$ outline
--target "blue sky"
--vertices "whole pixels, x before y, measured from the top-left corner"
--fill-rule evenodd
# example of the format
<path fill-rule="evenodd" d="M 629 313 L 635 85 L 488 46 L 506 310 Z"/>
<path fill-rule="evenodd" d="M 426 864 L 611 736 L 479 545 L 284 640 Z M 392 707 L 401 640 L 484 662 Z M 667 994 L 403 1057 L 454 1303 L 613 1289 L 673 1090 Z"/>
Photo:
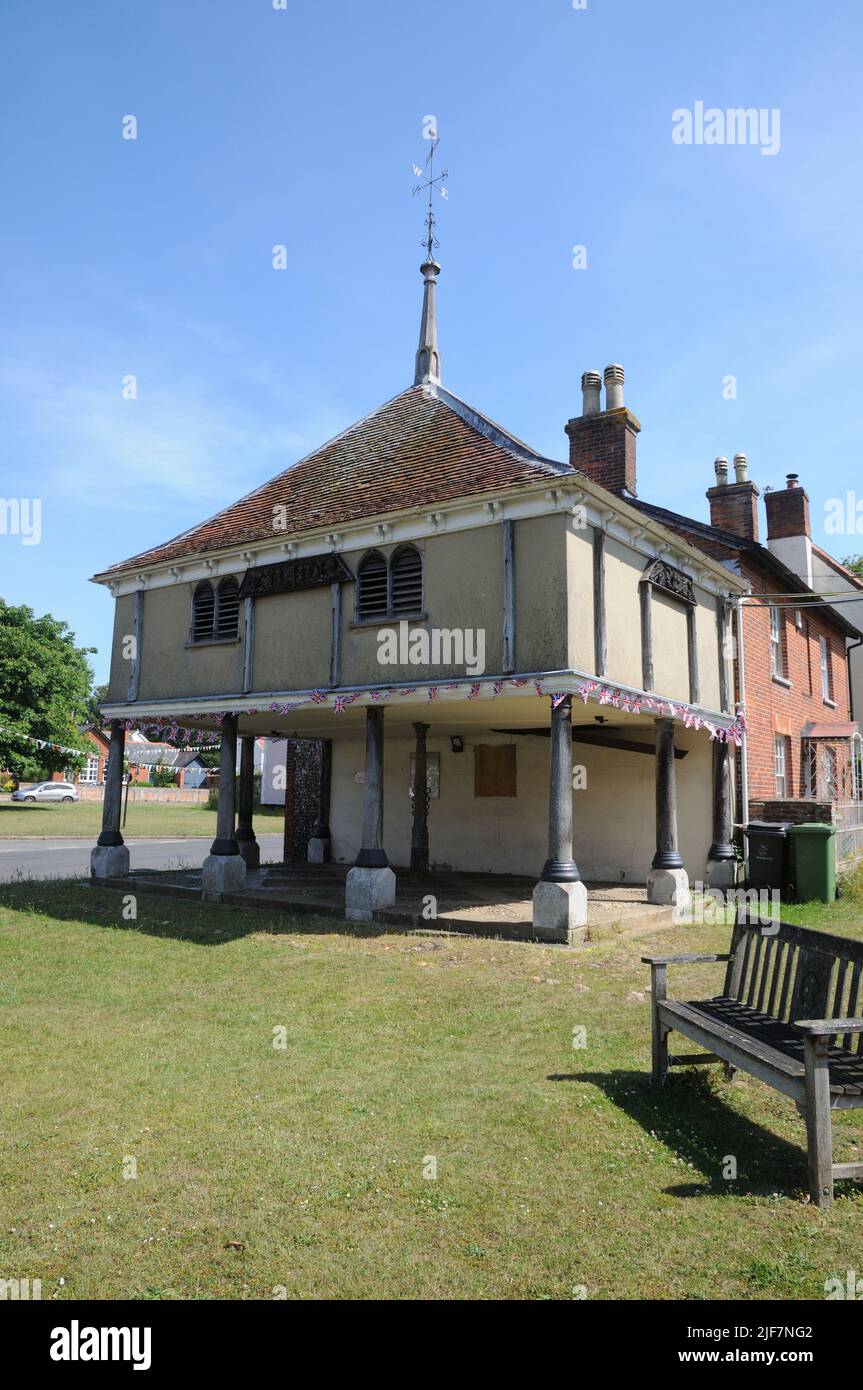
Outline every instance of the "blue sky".
<path fill-rule="evenodd" d="M 0 497 L 42 498 L 41 544 L 0 534 L 0 595 L 68 620 L 105 678 L 113 602 L 88 576 L 197 522 L 283 468 L 412 381 L 421 292 L 422 205 L 411 197 L 412 163 L 424 160 L 423 116 L 436 116 L 451 197 L 438 205 L 442 271 L 439 301 L 443 383 L 547 454 L 566 457 L 565 421 L 580 410 L 580 372 L 616 361 L 626 366 L 626 401 L 640 418 L 639 494 L 704 518 L 714 455 L 746 451 L 756 482 L 777 487 L 793 469 L 811 494 L 814 535 L 838 554 L 863 550 L 863 537 L 824 537 L 824 502 L 860 485 L 861 111 L 859 0 L 837 0 L 826 9 L 803 0 L 731 0 L 710 6 L 686 0 L 529 0 L 288 0 L 282 11 L 271 0 L 4 1 L 0 18 L 0 292 Z M 781 147 L 774 157 L 755 147 L 674 144 L 671 112 L 695 105 L 780 109 Z M 287 246 L 287 270 L 272 269 L 272 246 Z M 138 140 L 122 140 L 122 118 L 137 117 Z M 572 269 L 572 246 L 587 246 L 587 269 Z M 122 399 L 125 375 L 138 378 L 138 400 Z M 725 376 L 737 377 L 737 400 L 722 397 Z"/>

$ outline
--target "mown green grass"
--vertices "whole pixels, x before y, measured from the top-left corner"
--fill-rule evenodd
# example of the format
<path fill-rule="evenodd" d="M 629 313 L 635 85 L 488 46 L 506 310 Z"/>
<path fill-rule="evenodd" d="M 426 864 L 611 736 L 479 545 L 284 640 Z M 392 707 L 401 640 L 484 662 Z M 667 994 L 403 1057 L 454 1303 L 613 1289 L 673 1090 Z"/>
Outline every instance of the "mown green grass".
<path fill-rule="evenodd" d="M 571 1298 L 580 1286 L 599 1299 L 819 1298 L 827 1277 L 863 1266 L 863 1192 L 849 1185 L 827 1213 L 804 1204 L 803 1126 L 792 1103 L 745 1076 L 731 1086 L 712 1068 L 677 1073 L 659 1095 L 649 1089 L 649 979 L 641 953 L 725 948 L 727 928 L 672 928 L 571 950 L 469 938 L 427 938 L 139 896 L 137 921 L 123 921 L 120 894 L 76 885 L 24 883 L 0 888 L 0 1023 L 4 1040 L 4 1103 L 0 1149 L 0 1277 L 42 1278 L 42 1298 L 269 1298 L 282 1286 L 290 1298 Z M 671 970 L 671 991 L 690 998 L 717 990 L 721 965 Z M 834 1118 L 837 1159 L 861 1156 L 863 1123 L 854 1112 Z M 728 1154 L 738 1160 L 737 1182 L 721 1177 Z M 587 1048 L 573 1049 L 573 1028 L 587 1028 Z M 276 1026 L 286 1028 L 286 1050 L 272 1047 Z M 423 1163 L 437 1160 L 437 1180 L 423 1178 Z M 137 1161 L 137 1179 L 122 1176 L 128 1157 Z"/>
<path fill-rule="evenodd" d="M 0 838 L 55 837 L 59 838 L 91 836 L 95 839 L 101 829 L 102 815 L 102 802 L 84 801 L 66 804 L 32 803 L 15 803 L 5 799 L 0 801 Z M 210 837 L 215 834 L 216 812 L 207 809 L 206 804 L 170 802 L 147 803 L 131 801 L 129 805 L 126 822 L 123 828 L 124 836 L 161 838 L 180 835 Z M 284 818 L 280 808 L 268 808 L 255 814 L 263 833 L 280 830 Z M 267 815 L 272 810 L 278 814 Z"/>

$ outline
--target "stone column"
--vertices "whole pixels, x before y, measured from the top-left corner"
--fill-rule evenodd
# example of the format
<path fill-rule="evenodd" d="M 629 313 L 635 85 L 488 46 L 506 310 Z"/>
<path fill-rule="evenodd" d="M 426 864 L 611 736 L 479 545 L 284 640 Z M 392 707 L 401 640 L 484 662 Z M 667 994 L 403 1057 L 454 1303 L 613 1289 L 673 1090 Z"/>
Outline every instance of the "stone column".
<path fill-rule="evenodd" d="M 245 882 L 246 864 L 240 853 L 234 829 L 236 790 L 236 765 L 237 719 L 236 715 L 226 715 L 222 722 L 221 735 L 219 790 L 216 835 L 209 855 L 204 862 L 202 876 L 202 890 L 205 897 L 241 888 Z"/>
<path fill-rule="evenodd" d="M 426 738 L 429 725 L 421 722 L 413 722 L 416 738 L 414 760 L 415 765 L 411 851 L 410 868 L 416 870 L 427 871 L 429 863 L 429 845 L 427 815 L 428 809 L 427 786 L 427 755 Z"/>
<path fill-rule="evenodd" d="M 730 749 L 726 740 L 715 740 L 713 752 L 713 840 L 708 853 L 706 880 L 708 887 L 734 887 L 737 877 L 737 866 L 732 839 L 732 811 Z"/>
<path fill-rule="evenodd" d="M 91 878 L 100 879 L 129 873 L 129 851 L 124 842 L 120 827 L 123 787 L 123 773 L 125 738 L 124 724 L 117 719 L 110 722 L 110 745 L 105 778 L 102 821 L 102 830 L 91 853 Z"/>
<path fill-rule="evenodd" d="M 571 696 L 567 696 L 551 710 L 549 781 L 548 856 L 533 894 L 533 930 L 538 939 L 571 943 L 583 937 L 587 919 L 587 893 L 572 854 L 572 711 Z"/>
<path fill-rule="evenodd" d="M 346 915 L 348 920 L 371 921 L 374 910 L 394 905 L 396 881 L 383 848 L 383 730 L 384 708 L 371 704 L 366 711 L 366 745 L 363 802 L 362 846 L 346 880 Z"/>
<path fill-rule="evenodd" d="M 322 739 L 321 744 L 321 757 L 318 817 L 308 844 L 307 858 L 310 863 L 325 863 L 329 857 L 331 838 L 329 823 L 331 792 L 332 760 L 332 739 Z"/>
<path fill-rule="evenodd" d="M 683 907 L 689 902 L 689 881 L 678 846 L 675 752 L 675 725 L 672 719 L 656 719 L 656 851 L 647 880 L 648 902 Z"/>
<path fill-rule="evenodd" d="M 260 849 L 253 828 L 254 792 L 254 769 L 255 737 L 247 734 L 241 740 L 240 771 L 238 793 L 238 808 L 236 840 L 240 854 L 246 865 L 247 869 L 260 867 Z"/>

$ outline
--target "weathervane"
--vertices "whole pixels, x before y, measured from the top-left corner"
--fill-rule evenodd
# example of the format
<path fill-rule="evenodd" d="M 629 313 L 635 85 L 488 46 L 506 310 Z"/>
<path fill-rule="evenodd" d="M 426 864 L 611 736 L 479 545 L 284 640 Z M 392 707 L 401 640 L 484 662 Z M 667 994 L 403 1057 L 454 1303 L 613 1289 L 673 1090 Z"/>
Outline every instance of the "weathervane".
<path fill-rule="evenodd" d="M 436 221 L 433 210 L 433 192 L 436 186 L 441 197 L 448 198 L 448 191 L 445 184 L 449 171 L 445 169 L 436 178 L 434 174 L 434 157 L 440 139 L 435 135 L 431 142 L 430 150 L 425 162 L 428 176 L 413 189 L 414 196 L 428 189 L 428 209 L 426 218 L 427 236 L 424 242 L 429 262 L 434 260 L 433 252 L 440 245 L 435 233 Z M 417 164 L 413 164 L 413 173 L 422 180 L 423 171 Z"/>

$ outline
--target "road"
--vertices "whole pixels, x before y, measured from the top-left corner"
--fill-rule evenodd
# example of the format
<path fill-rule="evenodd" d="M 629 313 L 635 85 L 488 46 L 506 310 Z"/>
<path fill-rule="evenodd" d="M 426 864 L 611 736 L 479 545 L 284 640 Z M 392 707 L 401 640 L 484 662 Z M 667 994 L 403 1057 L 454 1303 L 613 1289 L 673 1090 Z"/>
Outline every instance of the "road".
<path fill-rule="evenodd" d="M 89 862 L 93 839 L 88 838 L 0 840 L 0 883 L 19 877 L 28 878 L 74 877 L 89 874 Z M 125 841 L 130 849 L 130 869 L 164 869 L 182 867 L 200 867 L 209 850 L 211 838 L 133 839 Z M 258 837 L 262 861 L 282 860 L 282 835 L 265 834 Z"/>

